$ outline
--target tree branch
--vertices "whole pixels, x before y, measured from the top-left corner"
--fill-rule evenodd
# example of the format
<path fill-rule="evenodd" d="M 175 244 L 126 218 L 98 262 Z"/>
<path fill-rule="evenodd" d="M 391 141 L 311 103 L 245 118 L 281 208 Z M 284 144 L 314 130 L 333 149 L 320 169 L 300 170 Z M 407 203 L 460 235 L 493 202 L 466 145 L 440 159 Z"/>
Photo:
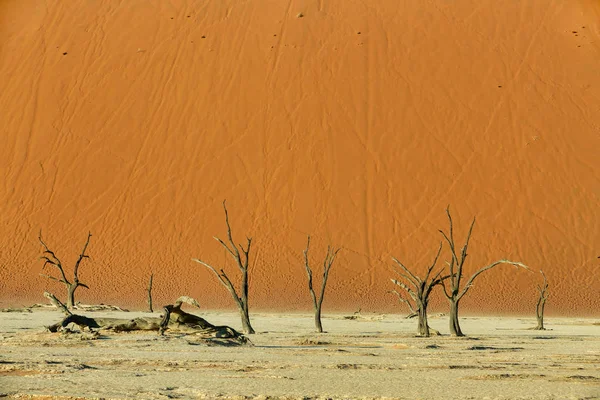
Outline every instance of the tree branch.
<path fill-rule="evenodd" d="M 236 291 L 232 283 L 222 268 L 220 274 L 213 266 L 193 257 L 192 260 L 206 267 L 212 271 L 218 278 L 222 285 L 226 287 L 229 291 L 236 302 L 238 306 L 241 306 L 241 300 Z"/>
<path fill-rule="evenodd" d="M 56 278 L 52 276 L 44 274 L 39 274 L 39 275 L 48 279 L 54 280 L 68 285 L 71 284 L 61 279 Z"/>
<path fill-rule="evenodd" d="M 410 294 L 409 295 L 413 298 L 413 300 L 417 301 L 417 297 L 418 297 L 416 292 L 408 286 L 402 282 L 394 279 L 391 279 L 392 282 L 400 287 Z"/>
<path fill-rule="evenodd" d="M 308 254 L 310 243 L 310 236 L 308 236 L 307 240 L 307 244 L 306 248 L 303 252 L 305 261 L 305 269 L 307 273 L 309 291 L 312 299 L 315 310 L 316 310 L 318 306 L 318 302 L 313 287 L 312 270 L 310 269 L 309 262 Z"/>
<path fill-rule="evenodd" d="M 66 315 L 72 315 L 72 314 L 65 305 L 61 302 L 52 294 L 48 292 L 44 292 L 43 296 L 50 300 L 51 303 Z"/>
<path fill-rule="evenodd" d="M 414 275 L 405 265 L 404 267 L 404 264 L 394 257 L 392 257 L 392 260 L 402 268 L 407 274 L 404 274 L 398 271 L 396 271 L 398 274 L 404 277 L 417 287 L 420 283 L 421 282 L 419 278 Z"/>
<path fill-rule="evenodd" d="M 62 282 L 67 284 L 71 284 L 70 283 L 66 276 L 61 262 L 54 252 L 49 249 L 42 239 L 41 230 L 38 238 L 40 242 L 44 248 L 44 254 L 49 254 L 53 259 L 53 260 L 48 257 L 41 257 L 47 261 L 43 265 L 49 264 L 53 265 L 58 268 L 62 278 Z M 61 280 L 55 279 L 59 281 Z"/>
<path fill-rule="evenodd" d="M 518 268 L 520 267 L 529 270 L 527 266 L 519 262 L 515 262 L 508 260 L 502 259 L 504 260 L 499 260 L 488 265 L 480 269 L 472 275 L 465 285 L 463 289 L 457 297 L 457 301 L 461 299 L 471 287 L 474 280 L 482 273 L 498 265 L 505 264 L 509 264 L 514 266 Z"/>
<path fill-rule="evenodd" d="M 219 238 L 215 236 L 213 238 L 219 242 L 232 256 L 237 262 L 237 257 L 235 253 L 229 247 L 226 243 L 225 243 Z"/>
<path fill-rule="evenodd" d="M 339 248 L 335 251 L 328 245 L 327 253 L 324 262 L 324 270 L 320 296 L 319 302 L 319 306 L 322 305 L 326 288 L 329 272 L 333 264 L 338 252 L 342 249 Z"/>
<path fill-rule="evenodd" d="M 180 309 L 183 303 L 186 303 L 190 305 L 195 307 L 200 308 L 200 305 L 195 299 L 188 296 L 180 296 L 175 302 L 174 304 L 174 308 Z"/>
<path fill-rule="evenodd" d="M 91 232 L 88 232 L 88 234 L 86 242 L 84 245 L 83 249 L 75 265 L 74 270 L 74 279 L 77 283 L 78 281 L 78 271 L 81 261 L 85 258 L 90 258 L 85 253 L 90 241 L 91 236 L 92 236 Z"/>
<path fill-rule="evenodd" d="M 428 269 L 425 277 L 422 281 L 427 282 L 428 279 L 432 270 L 434 269 L 436 265 L 442 250 L 443 244 L 441 241 L 437 252 L 433 262 Z M 438 274 L 438 276 L 441 272 L 441 271 Z M 435 279 L 434 277 L 433 282 Z"/>
<path fill-rule="evenodd" d="M 232 248 L 232 252 L 234 255 L 234 257 L 238 263 L 238 267 L 243 270 L 241 258 L 238 250 L 233 239 L 232 234 L 230 223 L 229 224 L 228 211 L 226 205 L 226 200 L 223 200 L 223 206 L 225 214 L 225 217 L 227 229 L 227 236 Z"/>
<path fill-rule="evenodd" d="M 408 307 L 410 311 L 410 314 L 405 318 L 411 318 L 417 315 L 419 315 L 418 314 L 413 305 L 410 301 L 402 296 L 398 291 L 394 290 L 393 290 L 388 292 L 388 293 L 392 293 L 396 295 L 399 301 L 405 303 Z"/>

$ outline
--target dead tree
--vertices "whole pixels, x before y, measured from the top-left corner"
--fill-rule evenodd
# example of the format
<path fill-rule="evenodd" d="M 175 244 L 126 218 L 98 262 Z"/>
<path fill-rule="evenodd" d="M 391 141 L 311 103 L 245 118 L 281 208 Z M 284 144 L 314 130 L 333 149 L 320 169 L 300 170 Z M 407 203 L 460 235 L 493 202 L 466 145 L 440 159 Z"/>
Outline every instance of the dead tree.
<path fill-rule="evenodd" d="M 313 301 L 313 305 L 315 312 L 315 326 L 318 333 L 323 333 L 323 330 L 321 320 L 321 311 L 329 273 L 337 255 L 341 248 L 334 250 L 329 246 L 328 246 L 326 255 L 323 264 L 323 277 L 321 287 L 320 295 L 318 299 L 313 288 L 313 284 L 312 271 L 309 265 L 308 253 L 310 244 L 310 236 L 308 236 L 306 248 L 303 253 L 304 255 L 305 265 L 308 281 L 308 286 L 311 297 Z"/>
<path fill-rule="evenodd" d="M 398 291 L 394 290 L 387 292 L 390 293 L 395 294 L 398 299 L 399 302 L 406 304 L 409 309 L 409 314 L 407 314 L 405 318 L 408 319 L 414 318 L 418 316 L 418 313 L 415 306 L 410 300 L 403 297 Z"/>
<path fill-rule="evenodd" d="M 537 289 L 539 294 L 539 296 L 536 307 L 537 326 L 533 330 L 545 330 L 544 323 L 544 314 L 545 304 L 547 299 L 549 295 L 548 290 L 548 283 L 544 273 L 541 269 L 540 272 L 543 277 L 543 285 L 537 285 Z"/>
<path fill-rule="evenodd" d="M 225 214 L 225 220 L 227 228 L 227 236 L 229 245 L 217 237 L 214 237 L 227 251 L 232 257 L 236 263 L 241 273 L 241 294 L 239 295 L 230 279 L 221 268 L 219 273 L 214 267 L 199 259 L 191 259 L 194 261 L 210 269 L 218 278 L 223 285 L 230 293 L 239 309 L 244 333 L 249 334 L 254 334 L 255 332 L 251 325 L 249 314 L 248 299 L 248 274 L 249 254 L 251 247 L 252 238 L 247 238 L 247 244 L 245 250 L 242 245 L 236 246 L 233 240 L 225 201 L 223 201 L 223 206 Z"/>
<path fill-rule="evenodd" d="M 427 309 L 429 301 L 429 297 L 434 287 L 441 284 L 449 276 L 442 276 L 443 268 L 433 275 L 432 275 L 442 250 L 441 242 L 439 248 L 433 262 L 428 268 L 423 280 L 413 273 L 401 262 L 392 256 L 393 260 L 401 269 L 394 268 L 398 275 L 407 280 L 410 284 L 406 284 L 400 280 L 391 279 L 392 282 L 407 292 L 416 304 L 416 309 L 418 317 L 418 336 L 430 337 L 430 330 L 433 331 L 428 325 L 427 314 Z M 410 305 L 409 301 L 398 295 L 403 301 Z"/>
<path fill-rule="evenodd" d="M 80 265 L 83 259 L 90 258 L 86 253 L 92 234 L 88 233 L 87 239 L 84 245 L 81 253 L 75 264 L 73 272 L 73 278 L 71 282 L 66 276 L 62 263 L 53 251 L 49 249 L 47 245 L 43 241 L 40 232 L 39 241 L 45 249 L 41 258 L 44 262 L 42 269 L 47 265 L 51 265 L 57 268 L 60 274 L 59 278 L 50 275 L 40 274 L 40 275 L 52 280 L 58 281 L 66 285 L 67 289 L 67 302 L 66 306 L 69 308 L 73 308 L 75 304 L 75 291 L 80 286 L 89 289 L 87 285 L 81 282 L 80 282 L 78 274 Z"/>
<path fill-rule="evenodd" d="M 503 259 L 494 262 L 477 270 L 467 281 L 463 287 L 461 284 L 464 277 L 463 272 L 465 262 L 467 257 L 467 253 L 470 240 L 475 222 L 475 217 L 472 221 L 464 244 L 459 254 L 454 240 L 453 227 L 453 221 L 448 207 L 446 211 L 449 222 L 449 231 L 447 235 L 443 230 L 439 230 L 443 237 L 450 247 L 451 255 L 451 260 L 447 262 L 449 281 L 449 288 L 442 282 L 443 291 L 450 304 L 450 311 L 449 322 L 450 332 L 452 336 L 464 336 L 459 323 L 459 303 L 463 297 L 473 285 L 474 280 L 482 273 L 501 264 L 508 264 L 526 269 L 529 267 L 521 263 Z"/>
<path fill-rule="evenodd" d="M 152 293 L 153 277 L 153 273 L 151 273 L 147 289 L 147 299 L 149 312 L 151 313 L 153 312 Z"/>

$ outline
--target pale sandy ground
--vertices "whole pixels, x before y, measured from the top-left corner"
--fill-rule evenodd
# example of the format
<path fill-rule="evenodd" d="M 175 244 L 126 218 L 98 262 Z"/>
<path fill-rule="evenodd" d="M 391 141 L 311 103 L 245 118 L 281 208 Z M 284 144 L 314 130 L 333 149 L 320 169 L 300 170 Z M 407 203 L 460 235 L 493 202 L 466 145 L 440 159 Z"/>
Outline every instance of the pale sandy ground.
<path fill-rule="evenodd" d="M 267 398 L 378 398 L 441 399 L 600 399 L 600 327 L 597 319 L 570 318 L 548 319 L 549 330 L 544 332 L 525 330 L 535 324 L 533 318 L 511 318 L 473 317 L 463 318 L 463 329 L 471 336 L 459 339 L 446 336 L 423 339 L 414 336 L 416 321 L 393 315 L 368 314 L 357 320 L 347 320 L 341 315 L 324 317 L 324 326 L 330 333 L 320 335 L 312 333 L 311 315 L 253 314 L 253 322 L 259 333 L 250 337 L 255 347 L 209 347 L 194 344 L 194 337 L 171 334 L 162 337 L 147 333 L 105 334 L 94 340 L 84 340 L 80 334 L 63 335 L 44 332 L 43 326 L 57 321 L 61 316 L 52 310 L 30 313 L 0 313 L 0 388 L 9 397 L 28 398 L 40 395 L 92 398 Z M 202 313 L 213 323 L 239 326 L 238 315 L 227 312 Z M 430 326 L 447 333 L 447 318 L 442 316 L 431 319 Z M 148 314 L 110 312 L 92 315 L 131 317 Z"/>

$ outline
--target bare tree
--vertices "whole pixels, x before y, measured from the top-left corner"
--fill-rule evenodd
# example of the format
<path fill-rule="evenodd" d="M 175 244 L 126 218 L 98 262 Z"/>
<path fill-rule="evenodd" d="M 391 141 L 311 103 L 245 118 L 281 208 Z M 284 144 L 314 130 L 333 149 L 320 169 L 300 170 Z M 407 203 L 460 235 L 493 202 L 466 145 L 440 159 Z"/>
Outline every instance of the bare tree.
<path fill-rule="evenodd" d="M 73 279 L 71 282 L 66 276 L 62 263 L 53 251 L 49 249 L 47 245 L 43 241 L 40 231 L 39 240 L 44 248 L 44 252 L 41 258 L 44 262 L 42 269 L 47 265 L 51 265 L 57 268 L 60 274 L 59 278 L 41 273 L 40 275 L 52 280 L 64 283 L 67 288 L 67 302 L 66 306 L 69 308 L 73 308 L 75 304 L 75 296 L 74 296 L 76 289 L 80 286 L 89 289 L 87 285 L 81 282 L 80 282 L 78 274 L 80 265 L 82 260 L 89 257 L 86 253 L 92 234 L 88 233 L 87 239 L 84 245 L 81 253 L 75 264 L 73 272 Z"/>
<path fill-rule="evenodd" d="M 151 273 L 147 289 L 147 300 L 149 312 L 152 313 L 153 311 L 153 301 L 152 297 L 153 277 L 153 273 Z"/>
<path fill-rule="evenodd" d="M 444 269 L 440 269 L 434 276 L 431 272 L 434 270 L 442 250 L 442 242 L 439 247 L 433 262 L 428 268 L 423 280 L 413 273 L 401 262 L 392 256 L 393 260 L 401 269 L 394 268 L 398 275 L 409 281 L 408 285 L 399 280 L 391 279 L 392 282 L 407 292 L 416 304 L 416 309 L 418 317 L 418 333 L 420 336 L 429 337 L 431 328 L 429 327 L 427 317 L 427 309 L 429 301 L 429 297 L 434 287 L 441 284 L 449 276 L 441 276 Z M 398 297 L 411 306 L 409 301 L 398 294 Z"/>
<path fill-rule="evenodd" d="M 254 334 L 255 332 L 251 325 L 249 314 L 248 299 L 248 276 L 249 254 L 251 247 L 252 238 L 247 238 L 247 244 L 245 249 L 241 244 L 238 249 L 233 240 L 225 201 L 223 201 L 223 206 L 225 214 L 225 220 L 227 228 L 227 234 L 229 245 L 217 237 L 214 237 L 227 251 L 235 261 L 241 273 L 241 294 L 239 295 L 230 279 L 221 268 L 219 273 L 214 267 L 199 259 L 193 258 L 192 260 L 208 268 L 217 276 L 219 280 L 228 290 L 236 303 L 240 312 L 244 333 L 249 334 Z"/>
<path fill-rule="evenodd" d="M 303 252 L 304 256 L 306 273 L 307 273 L 309 291 L 311 295 L 315 312 L 315 326 L 318 333 L 323 333 L 323 330 L 321 320 L 321 311 L 329 273 L 337 255 L 341 248 L 335 250 L 329 246 L 328 246 L 326 255 L 323 264 L 323 276 L 319 298 L 318 299 L 313 289 L 313 284 L 312 271 L 309 265 L 309 260 L 308 255 L 310 243 L 310 236 L 308 236 L 306 249 Z"/>
<path fill-rule="evenodd" d="M 539 297 L 537 302 L 536 309 L 537 325 L 533 330 L 545 330 L 544 323 L 544 314 L 545 304 L 547 299 L 549 295 L 548 290 L 548 283 L 544 273 L 541 269 L 540 272 L 543 277 L 543 285 L 537 285 L 537 289 L 539 293 Z"/>
<path fill-rule="evenodd" d="M 450 313 L 449 320 L 450 332 L 452 336 L 464 336 L 459 323 L 459 302 L 472 286 L 475 279 L 484 272 L 496 266 L 503 264 L 507 264 L 528 269 L 527 266 L 521 263 L 503 259 L 494 262 L 477 270 L 467 281 L 465 285 L 461 286 L 464 265 L 466 260 L 469 243 L 475 222 L 475 217 L 472 221 L 464 245 L 458 254 L 454 239 L 453 228 L 453 221 L 448 207 L 446 210 L 449 222 L 449 230 L 448 234 L 441 230 L 439 231 L 449 245 L 451 253 L 451 260 L 447 263 L 449 271 L 449 275 L 450 283 L 448 291 L 444 283 L 442 282 L 443 291 L 449 302 L 450 306 Z"/>

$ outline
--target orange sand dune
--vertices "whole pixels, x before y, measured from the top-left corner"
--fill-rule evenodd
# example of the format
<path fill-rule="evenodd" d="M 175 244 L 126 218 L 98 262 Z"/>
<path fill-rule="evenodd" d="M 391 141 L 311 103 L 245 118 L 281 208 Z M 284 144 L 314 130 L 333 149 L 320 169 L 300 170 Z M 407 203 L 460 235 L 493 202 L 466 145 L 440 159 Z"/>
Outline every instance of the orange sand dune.
<path fill-rule="evenodd" d="M 307 234 L 313 235 L 312 255 L 317 264 L 329 243 L 344 247 L 331 273 L 326 310 L 403 310 L 389 293 L 392 254 L 422 272 L 441 239 L 437 229 L 446 227 L 444 208 L 450 203 L 462 239 L 472 216 L 478 216 L 467 271 L 504 256 L 546 271 L 551 285 L 550 314 L 597 314 L 600 302 L 600 6 L 598 1 L 536 0 L 524 1 L 273 0 L 75 1 L 3 0 L 0 4 L 0 302 L 13 305 L 41 301 L 43 289 L 65 296 L 60 284 L 42 279 L 38 231 L 69 267 L 75 261 L 89 229 L 94 234 L 80 278 L 91 287 L 78 289 L 78 300 L 144 307 L 146 278 L 154 271 L 156 302 L 161 304 L 185 293 L 198 298 L 204 307 L 233 307 L 233 301 L 208 270 L 190 261 L 193 256 L 225 268 L 233 278 L 237 270 L 212 235 L 225 236 L 221 200 L 227 199 L 235 240 L 253 237 L 250 303 L 257 309 L 291 310 L 310 309 L 301 255 Z M 538 274 L 503 266 L 481 277 L 463 303 L 465 311 L 484 313 L 533 313 Z"/>

